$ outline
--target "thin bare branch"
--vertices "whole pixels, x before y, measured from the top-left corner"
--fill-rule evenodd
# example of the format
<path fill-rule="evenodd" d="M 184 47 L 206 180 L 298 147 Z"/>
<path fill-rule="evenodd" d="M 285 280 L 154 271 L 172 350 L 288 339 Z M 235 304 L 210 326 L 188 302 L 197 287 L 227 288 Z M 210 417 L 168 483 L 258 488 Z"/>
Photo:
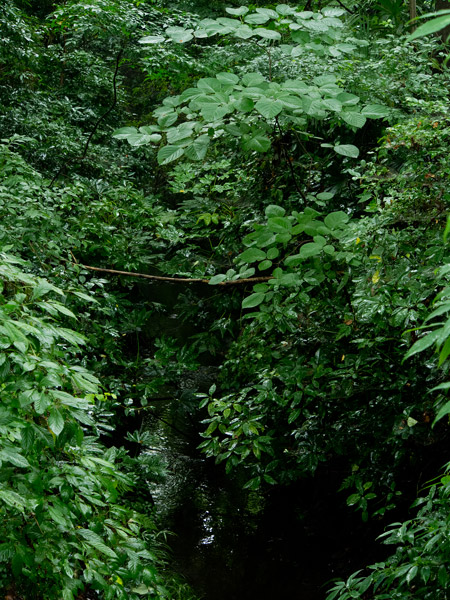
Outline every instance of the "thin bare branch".
<path fill-rule="evenodd" d="M 78 263 L 73 263 L 80 267 L 93 271 L 125 276 L 143 278 L 151 280 L 168 282 L 171 283 L 184 283 L 189 284 L 196 283 L 209 284 L 209 279 L 172 277 L 151 275 L 135 272 L 131 272 L 112 269 L 108 269 L 90 266 Z M 231 285 L 266 282 L 274 278 L 271 276 L 261 277 L 245 278 L 237 280 L 226 281 L 216 284 L 220 286 Z"/>

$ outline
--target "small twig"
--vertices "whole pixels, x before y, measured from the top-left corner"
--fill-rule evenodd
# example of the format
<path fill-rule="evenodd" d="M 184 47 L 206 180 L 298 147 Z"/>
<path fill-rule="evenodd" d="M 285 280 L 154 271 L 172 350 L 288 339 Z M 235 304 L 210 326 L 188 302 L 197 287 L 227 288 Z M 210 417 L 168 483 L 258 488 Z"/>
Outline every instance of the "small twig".
<path fill-rule="evenodd" d="M 133 277 L 145 278 L 150 280 L 163 281 L 174 283 L 198 283 L 209 284 L 209 279 L 172 277 L 151 275 L 135 272 L 131 272 L 112 269 L 99 268 L 78 263 L 75 265 L 93 271 Z M 228 285 L 232 285 L 252 283 L 266 282 L 274 278 L 271 276 L 267 276 L 263 277 L 245 278 L 237 280 L 225 281 L 216 284 L 221 286 Z"/>

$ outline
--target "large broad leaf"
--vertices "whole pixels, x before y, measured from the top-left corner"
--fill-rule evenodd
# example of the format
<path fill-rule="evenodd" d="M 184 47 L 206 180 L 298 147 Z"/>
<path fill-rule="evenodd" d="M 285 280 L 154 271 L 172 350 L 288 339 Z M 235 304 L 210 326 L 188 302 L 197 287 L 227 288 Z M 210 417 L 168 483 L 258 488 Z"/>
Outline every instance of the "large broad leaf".
<path fill-rule="evenodd" d="M 271 19 L 277 19 L 279 18 L 279 14 L 275 11 L 271 9 L 265 8 L 259 8 L 260 7 L 256 8 L 256 13 L 261 14 L 267 16 Z"/>
<path fill-rule="evenodd" d="M 203 104 L 202 103 L 200 112 L 205 121 L 211 123 L 221 120 L 227 114 L 233 111 L 234 107 L 231 105 L 223 105 L 211 103 Z"/>
<path fill-rule="evenodd" d="M 279 101 L 268 98 L 262 98 L 255 104 L 255 108 L 263 117 L 267 119 L 271 119 L 277 116 L 281 112 L 283 108 L 283 104 Z"/>
<path fill-rule="evenodd" d="M 440 16 L 427 22 L 416 29 L 407 39 L 407 41 L 411 41 L 417 38 L 434 33 L 441 30 L 450 25 L 450 14 L 445 14 L 447 15 Z"/>
<path fill-rule="evenodd" d="M 301 284 L 301 279 L 299 275 L 295 273 L 284 273 L 279 277 L 277 278 L 276 282 L 278 285 L 287 286 L 297 286 Z"/>
<path fill-rule="evenodd" d="M 204 92 L 210 93 L 219 92 L 222 90 L 222 86 L 220 82 L 215 78 L 210 77 L 208 78 L 204 78 L 199 80 L 197 84 L 198 89 Z"/>
<path fill-rule="evenodd" d="M 191 122 L 186 122 L 176 126 L 178 127 L 170 128 L 167 132 L 167 140 L 170 146 L 191 136 L 196 123 Z"/>
<path fill-rule="evenodd" d="M 256 25 L 260 25 L 265 23 L 271 18 L 267 15 L 258 13 L 254 13 L 249 15 L 248 15 L 244 18 L 245 22 L 251 24 Z"/>
<path fill-rule="evenodd" d="M 332 98 L 322 99 L 322 105 L 325 109 L 337 112 L 340 112 L 342 109 L 342 104 L 336 99 Z"/>
<path fill-rule="evenodd" d="M 356 146 L 348 144 L 349 145 L 338 145 L 334 146 L 334 148 L 335 152 L 341 155 L 348 157 L 354 158 L 358 158 L 359 154 L 359 150 Z"/>
<path fill-rule="evenodd" d="M 253 308 L 259 305 L 264 301 L 266 294 L 261 292 L 257 292 L 252 294 L 243 300 L 242 304 L 242 308 L 246 309 L 247 308 Z"/>
<path fill-rule="evenodd" d="M 218 19 L 217 17 L 217 22 L 228 27 L 235 28 L 239 27 L 241 25 L 241 21 L 237 19 L 232 19 L 225 17 L 219 17 Z"/>
<path fill-rule="evenodd" d="M 266 259 L 266 253 L 262 250 L 258 248 L 249 248 L 239 255 L 239 259 L 244 262 L 249 263 L 258 262 Z"/>
<path fill-rule="evenodd" d="M 294 92 L 299 94 L 303 94 L 309 92 L 310 88 L 306 83 L 301 80 L 297 79 L 286 80 L 286 81 L 282 83 L 282 88 L 290 92 Z"/>
<path fill-rule="evenodd" d="M 18 452 L 15 448 L 11 447 L 4 447 L 0 452 L 0 460 L 7 461 L 18 467 L 26 468 L 30 466 L 28 460 Z"/>
<path fill-rule="evenodd" d="M 220 83 L 227 85 L 234 85 L 238 83 L 239 79 L 239 77 L 233 73 L 225 72 L 221 72 L 216 75 L 216 80 L 217 78 Z"/>
<path fill-rule="evenodd" d="M 335 7 L 327 7 L 323 9 L 322 10 L 322 14 L 323 14 L 327 17 L 339 17 L 345 14 L 346 11 L 344 9 Z"/>
<path fill-rule="evenodd" d="M 297 266 L 302 263 L 305 259 L 306 258 L 302 256 L 299 254 L 295 254 L 297 255 L 292 255 L 286 258 L 284 262 L 285 266 L 289 267 L 293 267 Z"/>
<path fill-rule="evenodd" d="M 242 141 L 242 145 L 245 150 L 252 151 L 256 151 L 262 153 L 267 152 L 271 146 L 271 142 L 269 138 L 265 136 L 261 133 L 256 133 L 253 135 L 245 135 Z"/>
<path fill-rule="evenodd" d="M 385 106 L 381 105 L 374 104 L 372 105 L 367 105 L 362 109 L 361 113 L 368 118 L 376 119 L 379 118 L 386 118 L 389 114 L 389 108 Z"/>
<path fill-rule="evenodd" d="M 194 32 L 194 36 L 197 38 L 201 39 L 204 38 L 208 38 L 209 36 L 208 32 L 204 29 L 196 29 Z"/>
<path fill-rule="evenodd" d="M 158 164 L 163 165 L 168 164 L 178 159 L 184 154 L 185 150 L 177 146 L 172 145 L 168 145 L 160 149 L 157 155 Z"/>
<path fill-rule="evenodd" d="M 206 134 L 200 136 L 190 145 L 185 148 L 185 154 L 189 159 L 199 161 L 205 158 L 210 141 L 211 138 Z"/>
<path fill-rule="evenodd" d="M 291 15 L 295 12 L 295 8 L 285 4 L 281 4 L 276 6 L 276 10 L 279 14 L 284 16 Z"/>
<path fill-rule="evenodd" d="M 323 21 L 325 20 L 309 20 L 304 22 L 303 21 L 302 25 L 311 31 L 322 33 L 324 33 L 328 31 L 329 30 L 329 26 Z"/>
<path fill-rule="evenodd" d="M 267 226 L 269 230 L 275 233 L 284 233 L 289 232 L 292 228 L 292 223 L 287 217 L 281 216 L 274 216 L 269 218 L 268 217 Z"/>
<path fill-rule="evenodd" d="M 236 9 L 230 8 L 228 7 L 225 9 L 227 13 L 236 16 L 242 16 L 248 13 L 250 11 L 249 10 L 246 6 L 242 6 Z"/>
<path fill-rule="evenodd" d="M 64 428 L 64 419 L 60 411 L 56 408 L 52 408 L 49 415 L 48 422 L 49 427 L 53 433 L 57 436 L 61 433 Z"/>
<path fill-rule="evenodd" d="M 265 78 L 259 73 L 254 72 L 250 72 L 245 74 L 242 79 L 242 83 L 246 86 L 250 87 L 251 86 L 257 86 L 265 81 Z"/>
<path fill-rule="evenodd" d="M 328 74 L 326 75 L 322 75 L 315 77 L 314 76 L 313 83 L 321 87 L 329 84 L 335 84 L 337 80 L 336 76 Z"/>
<path fill-rule="evenodd" d="M 178 43 L 185 43 L 193 39 L 193 29 L 186 29 L 178 27 L 168 27 L 166 30 L 167 35 L 174 41 Z"/>
<path fill-rule="evenodd" d="M 233 35 L 241 39 L 248 39 L 252 37 L 255 33 L 253 29 L 252 29 L 247 25 L 242 25 L 233 31 Z"/>
<path fill-rule="evenodd" d="M 353 94 L 345 92 L 340 92 L 342 93 L 338 94 L 336 98 L 345 106 L 349 106 L 358 104 L 360 99 L 359 97 Z"/>
<path fill-rule="evenodd" d="M 321 253 L 323 247 L 322 243 L 312 242 L 303 245 L 300 249 L 299 256 L 304 259 L 316 256 Z"/>
<path fill-rule="evenodd" d="M 118 139 L 126 139 L 131 135 L 136 135 L 138 130 L 134 127 L 124 127 L 119 129 L 118 129 L 113 132 L 112 137 Z"/>
<path fill-rule="evenodd" d="M 209 285 L 217 285 L 221 283 L 226 280 L 226 275 L 222 274 L 218 274 L 214 276 L 208 281 Z"/>
<path fill-rule="evenodd" d="M 282 217 L 285 215 L 286 211 L 284 208 L 278 205 L 271 204 L 266 207 L 265 212 L 266 216 L 269 217 Z"/>
<path fill-rule="evenodd" d="M 345 212 L 341 211 L 337 211 L 327 215 L 324 220 L 325 225 L 332 230 L 344 227 L 347 222 L 349 221 L 350 217 Z"/>
<path fill-rule="evenodd" d="M 279 40 L 281 39 L 281 35 L 279 32 L 263 28 L 259 28 L 254 31 L 256 35 L 262 38 L 266 39 L 275 40 Z"/>
<path fill-rule="evenodd" d="M 170 127 L 176 122 L 178 118 L 178 114 L 175 112 L 173 112 L 158 118 L 158 123 L 162 128 L 166 128 Z"/>
<path fill-rule="evenodd" d="M 228 26 L 220 23 L 216 21 L 216 22 L 209 24 L 205 27 L 206 32 L 207 30 L 208 35 L 213 35 L 217 34 L 222 35 L 226 35 L 231 33 L 235 31 L 237 29 L 234 27 Z"/>
<path fill-rule="evenodd" d="M 134 147 L 137 147 L 149 144 L 150 143 L 158 143 L 161 139 L 161 135 L 157 134 L 148 135 L 144 134 L 137 134 L 128 136 L 127 140 L 130 145 Z"/>
<path fill-rule="evenodd" d="M 360 128 L 364 126 L 366 122 L 366 117 L 360 113 L 354 112 L 344 112 L 339 115 L 343 120 L 351 126 L 355 127 Z"/>
<path fill-rule="evenodd" d="M 236 109 L 241 112 L 251 112 L 253 109 L 255 105 L 253 101 L 249 98 L 244 97 L 237 100 L 233 103 Z"/>

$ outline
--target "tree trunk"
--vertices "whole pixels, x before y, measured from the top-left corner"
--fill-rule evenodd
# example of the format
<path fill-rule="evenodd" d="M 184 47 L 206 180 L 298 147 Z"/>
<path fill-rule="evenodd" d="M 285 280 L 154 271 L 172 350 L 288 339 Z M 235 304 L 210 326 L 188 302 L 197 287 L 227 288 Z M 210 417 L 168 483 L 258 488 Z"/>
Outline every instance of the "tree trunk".
<path fill-rule="evenodd" d="M 436 0 L 435 6 L 435 10 L 437 11 L 445 9 L 448 10 L 450 9 L 450 1 L 448 0 Z M 439 32 L 439 34 L 443 42 L 446 43 L 450 35 L 450 25 L 449 25 Z"/>
<path fill-rule="evenodd" d="M 417 16 L 416 5 L 416 0 L 409 0 L 409 7 L 410 19 L 411 21 L 415 20 Z M 415 31 L 416 27 L 416 23 L 414 21 L 411 25 L 411 32 Z"/>

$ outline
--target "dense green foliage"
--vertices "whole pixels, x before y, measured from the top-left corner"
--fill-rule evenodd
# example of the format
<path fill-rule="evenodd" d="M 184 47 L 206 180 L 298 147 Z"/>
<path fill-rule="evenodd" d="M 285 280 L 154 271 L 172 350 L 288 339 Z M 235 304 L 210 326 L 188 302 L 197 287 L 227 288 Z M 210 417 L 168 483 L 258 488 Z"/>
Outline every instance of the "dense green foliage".
<path fill-rule="evenodd" d="M 445 456 L 434 459 L 448 438 L 447 360 L 450 355 L 449 297 L 448 206 L 449 76 L 440 38 L 431 35 L 449 22 L 447 12 L 409 38 L 407 3 L 394 1 L 277 3 L 209 7 L 205 4 L 117 0 L 46 2 L 4 0 L 0 12 L 0 310 L 0 589 L 27 598 L 80 598 L 96 589 L 102 598 L 188 598 L 192 592 L 170 572 L 146 484 L 161 477 L 162 465 L 137 447 L 144 439 L 125 418 L 151 413 L 159 397 L 171 396 L 195 409 L 200 448 L 253 490 L 312 480 L 324 465 L 334 465 L 336 492 L 365 519 L 384 519 L 403 495 L 412 503 L 411 491 L 436 478 L 417 502 L 418 515 L 391 528 L 384 540 L 399 547 L 390 559 L 335 585 L 331 598 L 446 598 L 448 475 L 437 475 Z M 182 378 L 205 367 L 214 367 L 214 386 L 200 382 L 188 393 L 180 392 Z M 139 272 L 151 278 L 144 281 L 114 275 L 101 269 Z M 419 14 L 434 9 L 432 2 L 421 2 Z"/>

